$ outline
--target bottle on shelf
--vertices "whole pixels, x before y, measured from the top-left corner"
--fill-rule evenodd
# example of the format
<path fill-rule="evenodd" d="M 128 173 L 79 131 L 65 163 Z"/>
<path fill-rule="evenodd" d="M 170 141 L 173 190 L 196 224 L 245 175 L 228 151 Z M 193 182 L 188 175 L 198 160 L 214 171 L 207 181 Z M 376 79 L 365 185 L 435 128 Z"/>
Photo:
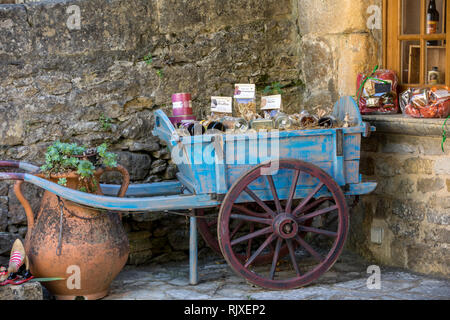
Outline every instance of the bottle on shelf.
<path fill-rule="evenodd" d="M 440 82 L 440 73 L 438 67 L 433 67 L 431 71 L 429 71 L 428 76 L 428 83 L 432 85 L 438 85 Z"/>
<path fill-rule="evenodd" d="M 427 34 L 436 34 L 438 31 L 439 17 L 439 13 L 436 7 L 436 1 L 434 0 L 430 0 L 428 5 L 427 16 Z M 433 40 L 431 41 L 427 41 L 427 45 L 430 46 L 435 46 L 439 45 L 437 40 Z"/>

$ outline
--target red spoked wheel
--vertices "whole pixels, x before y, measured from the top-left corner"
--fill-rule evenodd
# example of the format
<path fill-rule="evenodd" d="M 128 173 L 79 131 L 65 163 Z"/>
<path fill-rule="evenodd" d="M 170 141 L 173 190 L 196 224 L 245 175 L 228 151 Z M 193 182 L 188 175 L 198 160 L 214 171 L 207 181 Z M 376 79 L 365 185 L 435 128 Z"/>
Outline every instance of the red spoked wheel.
<path fill-rule="evenodd" d="M 220 255 L 223 255 L 218 241 L 217 230 L 218 218 L 199 218 L 197 221 L 197 227 L 203 239 L 211 249 Z M 258 256 L 253 263 L 256 265 L 265 264 L 272 261 L 275 250 L 275 246 L 270 246 L 268 251 Z M 249 222 L 247 226 L 245 226 L 245 222 L 240 222 L 235 225 L 230 235 L 241 234 L 245 227 L 250 231 L 254 230 L 258 222 Z M 246 213 L 253 216 L 263 214 L 262 212 L 258 212 L 258 208 L 255 208 L 254 203 L 248 203 L 236 207 L 235 209 Z M 247 242 L 247 249 L 236 255 L 239 260 L 244 261 L 250 257 L 251 248 L 254 240 L 250 239 Z M 281 256 L 285 256 L 289 253 L 287 246 L 283 246 L 278 254 Z M 200 217 L 207 217 L 204 209 L 196 209 L 196 215 Z M 309 219 L 305 224 L 312 222 Z M 268 207 L 270 203 L 265 202 Z M 305 235 L 299 235 L 302 237 Z"/>
<path fill-rule="evenodd" d="M 255 285 L 276 290 L 293 289 L 307 285 L 318 278 L 333 266 L 343 249 L 348 232 L 349 223 L 348 210 L 343 192 L 331 176 L 315 165 L 294 159 L 286 159 L 259 165 L 238 179 L 230 189 L 223 202 L 219 213 L 217 233 L 222 254 L 233 270 Z M 242 211 L 238 202 L 250 198 L 263 209 L 257 214 Z M 276 204 L 272 208 L 265 204 L 261 196 L 268 191 Z M 259 256 L 270 256 L 272 262 L 265 266 L 259 266 L 256 262 Z M 241 224 L 251 222 L 255 228 L 243 229 L 239 236 L 234 230 Z M 266 172 L 271 165 L 279 169 L 270 174 Z M 282 247 L 287 248 L 288 255 L 282 255 Z M 242 251 L 247 251 L 244 259 L 242 259 Z M 252 241 L 255 245 L 249 246 L 248 241 Z"/>

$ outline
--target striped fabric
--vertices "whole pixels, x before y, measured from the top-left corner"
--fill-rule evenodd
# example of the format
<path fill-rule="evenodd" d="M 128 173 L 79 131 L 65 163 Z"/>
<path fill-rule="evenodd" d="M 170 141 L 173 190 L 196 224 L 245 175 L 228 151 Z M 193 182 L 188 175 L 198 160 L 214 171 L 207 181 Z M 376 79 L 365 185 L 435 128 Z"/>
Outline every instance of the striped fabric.
<path fill-rule="evenodd" d="M 17 272 L 22 265 L 23 263 L 23 258 L 22 254 L 18 251 L 13 251 L 15 252 L 12 252 L 10 260 L 10 267 L 15 266 L 15 272 Z"/>

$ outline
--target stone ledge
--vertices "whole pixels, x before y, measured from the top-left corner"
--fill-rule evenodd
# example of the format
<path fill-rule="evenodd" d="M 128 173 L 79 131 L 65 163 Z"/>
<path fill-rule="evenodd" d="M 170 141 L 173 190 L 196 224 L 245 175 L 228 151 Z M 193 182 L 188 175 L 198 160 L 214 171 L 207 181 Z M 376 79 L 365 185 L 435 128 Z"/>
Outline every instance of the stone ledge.
<path fill-rule="evenodd" d="M 394 115 L 362 115 L 363 120 L 368 122 L 372 125 L 376 127 L 376 132 L 401 134 L 421 136 L 438 136 L 442 137 L 442 129 L 445 119 L 429 119 L 413 118 L 398 114 Z M 450 134 L 450 121 L 448 121 L 446 125 L 446 129 Z"/>

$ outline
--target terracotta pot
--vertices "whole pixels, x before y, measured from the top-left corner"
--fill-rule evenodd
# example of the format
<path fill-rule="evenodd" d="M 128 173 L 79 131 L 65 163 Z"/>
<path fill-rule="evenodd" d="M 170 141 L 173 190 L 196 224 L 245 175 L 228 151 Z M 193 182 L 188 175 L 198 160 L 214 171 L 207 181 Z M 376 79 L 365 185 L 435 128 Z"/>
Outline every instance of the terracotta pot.
<path fill-rule="evenodd" d="M 58 299 L 72 300 L 78 298 L 91 299 L 99 299 L 107 295 L 110 284 L 124 266 L 127 260 L 129 252 L 129 245 L 127 236 L 123 228 L 120 216 L 116 213 L 82 207 L 70 201 L 59 198 L 54 194 L 48 191 L 44 193 L 39 211 L 35 219 L 28 201 L 24 197 L 21 191 L 22 181 L 17 181 L 14 188 L 17 197 L 25 209 L 28 222 L 28 230 L 25 241 L 25 247 L 30 263 L 30 271 L 36 278 L 59 277 L 67 279 L 42 283 Z M 103 195 L 98 180 L 105 170 L 115 170 L 121 172 L 123 176 L 123 182 L 118 197 L 124 197 L 129 184 L 129 175 L 125 168 L 119 166 L 111 169 L 99 169 L 95 172 L 93 180 L 97 182 L 97 190 L 93 193 Z M 61 178 L 66 178 L 68 188 L 79 190 L 82 185 L 76 172 L 67 174 L 53 175 L 49 178 L 42 175 L 37 175 L 56 183 Z M 61 221 L 61 206 L 63 213 Z"/>

